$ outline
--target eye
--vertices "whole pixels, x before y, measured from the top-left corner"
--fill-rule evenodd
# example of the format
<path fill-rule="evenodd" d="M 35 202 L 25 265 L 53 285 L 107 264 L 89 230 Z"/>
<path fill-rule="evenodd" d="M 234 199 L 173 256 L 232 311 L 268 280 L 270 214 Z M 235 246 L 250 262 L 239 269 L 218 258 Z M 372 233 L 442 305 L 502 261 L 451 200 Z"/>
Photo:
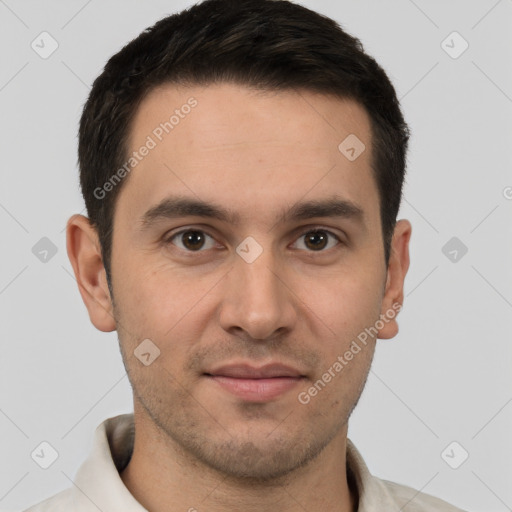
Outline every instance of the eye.
<path fill-rule="evenodd" d="M 173 243 L 181 249 L 191 252 L 199 252 L 203 249 L 210 249 L 214 247 L 214 239 L 203 231 L 194 229 L 187 229 L 176 233 L 166 239 L 166 243 Z M 177 238 L 177 243 L 172 242 Z M 209 244 L 207 243 L 208 239 L 211 240 Z"/>
<path fill-rule="evenodd" d="M 166 244 L 171 243 L 180 249 L 187 252 L 201 252 L 215 247 L 215 242 L 214 238 L 203 231 L 198 229 L 185 229 L 171 235 L 165 241 Z M 322 228 L 314 228 L 303 232 L 299 237 L 299 241 L 295 242 L 295 248 L 308 250 L 308 252 L 324 252 L 342 242 L 339 237 L 330 231 Z M 300 243 L 301 238 L 305 241 Z"/>
<path fill-rule="evenodd" d="M 315 252 L 320 252 L 325 249 L 329 249 L 341 242 L 340 238 L 333 233 L 325 229 L 319 228 L 311 229 L 301 234 L 298 240 L 304 239 L 303 247 L 298 248 L 305 248 Z"/>

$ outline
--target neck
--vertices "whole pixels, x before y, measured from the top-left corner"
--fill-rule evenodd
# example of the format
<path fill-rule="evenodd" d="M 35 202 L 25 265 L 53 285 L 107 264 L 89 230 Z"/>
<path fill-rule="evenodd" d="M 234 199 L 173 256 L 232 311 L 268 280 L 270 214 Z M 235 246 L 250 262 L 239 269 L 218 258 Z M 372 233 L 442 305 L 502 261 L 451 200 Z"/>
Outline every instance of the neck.
<path fill-rule="evenodd" d="M 187 453 L 139 411 L 135 410 L 135 438 L 133 454 L 128 465 L 120 474 L 123 483 L 138 502 L 145 508 L 154 512 L 166 512 L 170 510 L 224 512 L 243 510 L 249 512 L 275 511 L 277 505 L 282 512 L 324 511 L 351 512 L 357 510 L 357 496 L 355 490 L 350 488 L 347 478 L 346 465 L 346 427 L 340 431 L 319 455 L 305 466 L 296 469 L 282 478 L 269 482 L 257 482 L 232 478 L 205 465 Z"/>

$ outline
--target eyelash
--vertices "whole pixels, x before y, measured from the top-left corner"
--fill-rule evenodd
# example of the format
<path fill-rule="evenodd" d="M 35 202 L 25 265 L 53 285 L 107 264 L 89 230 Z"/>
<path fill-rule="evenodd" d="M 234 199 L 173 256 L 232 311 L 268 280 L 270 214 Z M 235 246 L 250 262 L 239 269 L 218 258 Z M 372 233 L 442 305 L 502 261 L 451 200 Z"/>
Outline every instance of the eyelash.
<path fill-rule="evenodd" d="M 321 226 L 313 226 L 315 227 L 310 227 L 306 230 L 303 231 L 298 235 L 296 240 L 301 238 L 310 233 L 313 233 L 318 231 L 326 233 L 331 237 L 333 237 L 338 243 L 337 245 L 328 249 L 322 249 L 317 251 L 311 250 L 306 251 L 313 254 L 318 253 L 324 253 L 335 247 L 339 245 L 343 245 L 343 243 L 339 236 L 334 233 L 328 229 Z M 197 232 L 204 234 L 208 236 L 214 240 L 214 237 L 202 229 L 190 228 L 186 228 L 174 233 L 164 239 L 164 244 L 172 243 L 172 240 L 182 234 L 190 231 Z M 178 249 L 185 252 L 189 254 L 195 254 L 208 251 L 207 250 L 201 249 L 194 251 L 179 248 Z"/>

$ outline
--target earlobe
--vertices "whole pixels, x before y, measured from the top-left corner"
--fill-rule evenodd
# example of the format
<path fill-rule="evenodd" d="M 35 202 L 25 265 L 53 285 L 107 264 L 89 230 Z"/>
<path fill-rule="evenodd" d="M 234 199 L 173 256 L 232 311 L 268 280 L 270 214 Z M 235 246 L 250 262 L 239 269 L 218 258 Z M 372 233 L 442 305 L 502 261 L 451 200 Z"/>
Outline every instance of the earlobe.
<path fill-rule="evenodd" d="M 96 230 L 90 223 L 89 219 L 82 215 L 73 215 L 68 221 L 66 229 L 67 241 L 67 252 L 72 266 L 82 299 L 88 311 L 90 319 L 94 326 L 101 331 L 110 332 L 116 329 L 111 298 L 106 279 L 99 241 Z"/>
<path fill-rule="evenodd" d="M 398 324 L 396 318 L 403 304 L 404 294 L 404 280 L 410 265 L 409 248 L 409 243 L 412 231 L 412 226 L 408 220 L 402 219 L 397 222 L 395 228 L 391 245 L 391 249 L 387 273 L 387 278 L 380 317 L 383 327 L 379 329 L 378 338 L 383 339 L 389 339 L 394 337 L 398 332 Z"/>

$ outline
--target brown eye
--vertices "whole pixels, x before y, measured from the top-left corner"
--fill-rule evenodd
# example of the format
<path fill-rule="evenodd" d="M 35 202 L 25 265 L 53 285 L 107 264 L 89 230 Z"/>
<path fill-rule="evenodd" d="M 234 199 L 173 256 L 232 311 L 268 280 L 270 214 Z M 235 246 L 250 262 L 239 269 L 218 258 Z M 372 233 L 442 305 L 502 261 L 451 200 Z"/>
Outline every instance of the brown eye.
<path fill-rule="evenodd" d="M 191 252 L 199 252 L 204 249 L 208 249 L 214 247 L 213 238 L 209 235 L 200 230 L 195 230 L 190 229 L 186 230 L 183 230 L 175 234 L 168 238 L 167 243 L 172 243 L 183 250 Z M 210 245 L 206 244 L 209 238 L 211 240 Z"/>
<path fill-rule="evenodd" d="M 181 239 L 184 246 L 188 249 L 193 250 L 197 250 L 201 248 L 204 244 L 204 237 L 202 233 L 197 231 L 187 231 L 181 235 Z"/>
<path fill-rule="evenodd" d="M 323 232 L 319 231 L 308 233 L 305 237 L 305 243 L 308 248 L 315 250 L 320 250 L 324 248 L 327 244 L 328 238 Z"/>
<path fill-rule="evenodd" d="M 327 230 L 321 229 L 317 229 L 311 230 L 310 230 L 302 234 L 299 238 L 299 240 L 303 239 L 304 240 L 303 244 L 307 250 L 319 252 L 323 251 L 326 247 L 329 249 L 340 243 L 340 239 L 336 235 L 331 232 Z"/>

